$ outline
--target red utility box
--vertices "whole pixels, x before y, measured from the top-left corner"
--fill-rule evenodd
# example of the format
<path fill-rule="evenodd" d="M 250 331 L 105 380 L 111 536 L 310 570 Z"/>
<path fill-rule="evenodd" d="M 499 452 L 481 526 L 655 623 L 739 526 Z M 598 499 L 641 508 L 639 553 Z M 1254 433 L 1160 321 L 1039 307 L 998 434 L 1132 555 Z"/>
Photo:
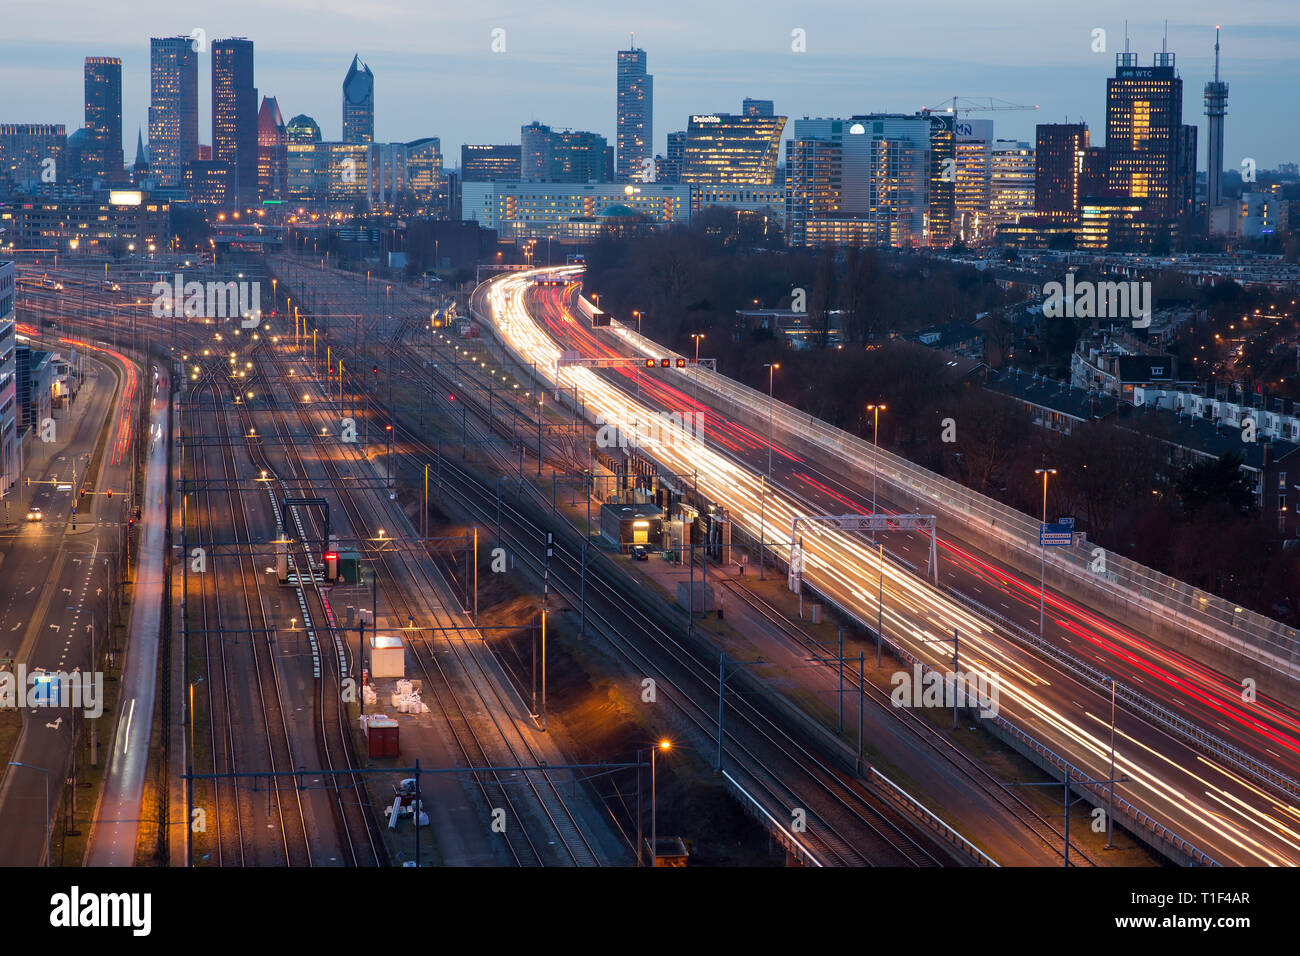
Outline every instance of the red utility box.
<path fill-rule="evenodd" d="M 367 733 L 368 755 L 372 758 L 397 757 L 399 748 L 399 725 L 394 719 L 382 717 L 374 717 L 368 722 Z"/>

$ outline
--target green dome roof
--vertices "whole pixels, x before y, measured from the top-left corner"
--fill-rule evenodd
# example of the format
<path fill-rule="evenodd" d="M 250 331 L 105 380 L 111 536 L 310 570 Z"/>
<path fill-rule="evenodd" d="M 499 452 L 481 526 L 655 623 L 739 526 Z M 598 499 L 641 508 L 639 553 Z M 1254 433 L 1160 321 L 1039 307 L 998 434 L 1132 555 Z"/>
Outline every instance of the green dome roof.
<path fill-rule="evenodd" d="M 636 211 L 626 205 L 615 203 L 607 207 L 599 214 L 601 218 L 620 217 L 635 217 L 639 215 Z"/>

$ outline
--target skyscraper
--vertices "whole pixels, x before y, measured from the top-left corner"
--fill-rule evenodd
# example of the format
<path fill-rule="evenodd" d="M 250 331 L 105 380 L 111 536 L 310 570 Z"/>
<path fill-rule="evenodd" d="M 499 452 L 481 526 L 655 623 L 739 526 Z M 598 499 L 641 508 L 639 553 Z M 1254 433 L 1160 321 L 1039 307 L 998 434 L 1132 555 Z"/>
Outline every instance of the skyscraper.
<path fill-rule="evenodd" d="M 1080 201 L 1084 194 L 1084 180 L 1085 158 L 1089 149 L 1089 130 L 1085 123 L 1063 123 L 1059 124 L 1039 124 L 1036 129 L 1034 193 L 1034 213 L 1056 222 L 1071 222 L 1079 217 Z"/>
<path fill-rule="evenodd" d="M 374 77 L 369 67 L 355 55 L 342 85 L 342 141 L 346 143 L 370 143 L 374 141 Z"/>
<path fill-rule="evenodd" d="M 1206 84 L 1204 90 L 1205 114 L 1207 118 L 1207 182 L 1206 205 L 1211 210 L 1223 203 L 1222 183 L 1224 148 L 1223 135 L 1229 84 L 1220 80 L 1219 65 L 1219 27 L 1216 26 L 1215 57 L 1215 69 L 1214 80 Z M 1211 211 L 1211 221 L 1214 215 Z"/>
<path fill-rule="evenodd" d="M 151 170 L 161 186 L 174 187 L 182 185 L 184 166 L 198 157 L 198 56 L 189 37 L 151 38 L 150 45 L 151 93 L 149 111 Z"/>
<path fill-rule="evenodd" d="M 212 151 L 214 160 L 227 163 L 234 171 L 234 186 L 239 204 L 256 201 L 258 194 L 258 107 L 257 90 L 254 85 L 254 49 L 252 41 L 241 37 L 214 41 L 212 45 Z"/>
<path fill-rule="evenodd" d="M 617 52 L 617 182 L 643 181 L 653 177 L 653 76 L 646 72 L 646 53 L 643 49 L 633 48 Z"/>
<path fill-rule="evenodd" d="M 115 57 L 86 57 L 84 69 L 85 117 L 86 143 L 82 158 L 84 174 L 88 177 L 100 178 L 112 183 L 121 181 L 125 174 L 122 138 L 121 61 Z"/>
<path fill-rule="evenodd" d="M 461 182 L 516 181 L 521 178 L 521 149 L 519 145 L 503 144 L 462 144 L 461 153 Z"/>
<path fill-rule="evenodd" d="M 283 201 L 287 199 L 288 141 L 287 130 L 275 97 L 263 97 L 258 116 L 258 186 L 259 196 L 262 201 L 273 200 Z"/>
<path fill-rule="evenodd" d="M 1015 223 L 1023 216 L 1034 212 L 1036 161 L 1034 145 L 1013 140 L 999 139 L 994 141 L 991 156 L 991 182 L 990 215 L 993 224 Z"/>
<path fill-rule="evenodd" d="M 606 140 L 602 135 L 587 131 L 559 130 L 551 133 L 551 161 L 550 178 L 551 182 L 585 183 L 610 181 L 605 169 Z"/>
<path fill-rule="evenodd" d="M 1109 195 L 1137 200 L 1146 214 L 1165 222 L 1181 219 L 1191 211 L 1194 198 L 1195 157 L 1195 128 L 1182 125 L 1182 79 L 1175 74 L 1175 55 L 1164 51 L 1154 55 L 1152 67 L 1138 67 L 1136 54 L 1126 51 L 1117 55 L 1115 76 L 1107 80 L 1106 173 L 1105 189 Z M 1192 149 L 1189 178 L 1187 150 Z"/>
<path fill-rule="evenodd" d="M 991 229 L 989 213 L 992 189 L 992 162 L 993 124 L 992 120 L 958 119 L 956 125 L 955 224 L 956 236 L 964 241 L 975 241 L 985 237 Z"/>
<path fill-rule="evenodd" d="M 66 129 L 63 124 L 20 124 L 0 123 L 0 179 L 7 178 L 18 184 L 28 179 L 49 181 L 46 171 L 52 165 L 46 160 L 51 160 L 56 182 L 65 176 L 65 149 L 67 140 Z"/>
<path fill-rule="evenodd" d="M 770 100 L 749 98 L 747 97 L 742 100 L 742 114 L 746 116 L 760 116 L 771 117 L 774 113 L 774 102 Z"/>
<path fill-rule="evenodd" d="M 947 246 L 951 241 L 955 204 L 955 183 L 943 174 L 955 161 L 955 133 L 952 115 L 918 114 L 872 114 L 849 119 L 801 119 L 794 122 L 794 139 L 787 144 L 787 226 L 791 245 L 855 244 L 884 245 L 896 247 Z"/>
<path fill-rule="evenodd" d="M 684 147 L 684 159 L 680 175 L 682 183 L 721 183 L 770 185 L 774 182 L 781 139 L 786 123 L 786 116 L 755 114 L 742 115 L 716 114 L 699 114 L 690 116 Z"/>
<path fill-rule="evenodd" d="M 551 128 L 536 121 L 521 127 L 520 158 L 520 177 L 521 181 L 538 182 L 550 181 L 551 176 L 552 154 L 552 133 Z"/>

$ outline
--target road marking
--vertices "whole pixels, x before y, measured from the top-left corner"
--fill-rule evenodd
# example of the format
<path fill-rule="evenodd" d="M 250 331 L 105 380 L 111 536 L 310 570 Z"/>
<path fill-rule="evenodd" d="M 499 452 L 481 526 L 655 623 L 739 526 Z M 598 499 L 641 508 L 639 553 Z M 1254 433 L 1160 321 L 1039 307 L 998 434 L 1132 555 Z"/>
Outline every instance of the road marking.
<path fill-rule="evenodd" d="M 133 698 L 128 715 L 128 718 L 123 737 L 123 746 L 122 753 L 126 754 L 129 747 L 129 734 L 135 706 L 135 699 Z"/>

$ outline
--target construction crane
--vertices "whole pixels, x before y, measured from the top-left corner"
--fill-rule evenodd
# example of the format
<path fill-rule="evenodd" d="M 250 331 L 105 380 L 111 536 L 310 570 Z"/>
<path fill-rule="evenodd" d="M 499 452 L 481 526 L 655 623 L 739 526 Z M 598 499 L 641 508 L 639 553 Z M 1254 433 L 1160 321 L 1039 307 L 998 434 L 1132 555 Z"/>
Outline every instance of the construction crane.
<path fill-rule="evenodd" d="M 939 113 L 961 114 L 966 113 L 1015 110 L 1030 111 L 1039 109 L 1038 105 L 1027 106 L 1013 103 L 991 97 L 967 98 L 953 96 L 949 105 L 945 100 L 945 105 L 925 108 L 922 112 L 926 114 Z"/>

